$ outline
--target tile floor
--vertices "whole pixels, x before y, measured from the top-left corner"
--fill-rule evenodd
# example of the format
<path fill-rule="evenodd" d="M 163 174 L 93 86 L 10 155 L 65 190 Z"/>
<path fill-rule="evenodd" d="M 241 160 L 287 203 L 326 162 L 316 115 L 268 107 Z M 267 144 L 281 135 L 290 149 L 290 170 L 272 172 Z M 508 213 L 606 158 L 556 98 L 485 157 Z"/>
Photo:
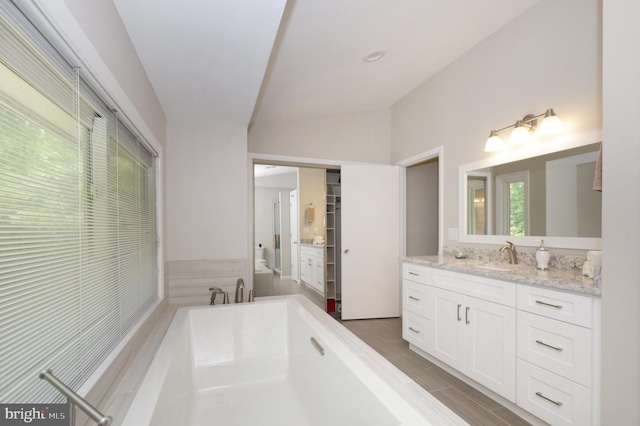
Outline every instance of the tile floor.
<path fill-rule="evenodd" d="M 409 344 L 402 339 L 402 327 L 401 318 L 391 318 L 389 319 L 376 319 L 340 321 L 344 326 L 397 367 L 471 425 L 476 426 L 521 426 L 530 424 L 509 410 L 424 358 L 409 349 Z M 314 302 L 322 307 L 322 299 L 318 299 L 315 292 L 286 279 L 281 280 L 276 276 L 274 282 L 274 294 L 280 295 L 301 293 L 307 296 L 311 295 Z"/>

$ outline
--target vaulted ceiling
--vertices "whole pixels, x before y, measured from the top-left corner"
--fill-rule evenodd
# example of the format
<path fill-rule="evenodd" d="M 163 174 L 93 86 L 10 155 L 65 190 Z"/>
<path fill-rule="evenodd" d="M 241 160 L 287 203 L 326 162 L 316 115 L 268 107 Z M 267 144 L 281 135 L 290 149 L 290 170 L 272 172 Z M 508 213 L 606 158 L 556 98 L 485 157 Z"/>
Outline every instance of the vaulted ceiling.
<path fill-rule="evenodd" d="M 250 121 L 264 121 L 389 107 L 430 77 L 537 2 L 538 0 L 184 0 L 178 2 L 165 0 L 113 0 L 169 120 L 210 121 L 248 125 Z M 374 62 L 364 61 L 365 55 L 382 50 L 385 56 Z"/>

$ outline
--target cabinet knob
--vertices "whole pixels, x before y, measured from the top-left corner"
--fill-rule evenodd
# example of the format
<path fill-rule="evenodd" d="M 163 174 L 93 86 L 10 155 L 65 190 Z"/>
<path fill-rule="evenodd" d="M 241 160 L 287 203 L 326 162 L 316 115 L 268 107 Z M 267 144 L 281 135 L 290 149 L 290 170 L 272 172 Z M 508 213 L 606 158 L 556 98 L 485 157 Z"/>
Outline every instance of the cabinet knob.
<path fill-rule="evenodd" d="M 344 252 L 346 254 L 350 253 L 349 252 L 349 249 L 345 249 Z"/>

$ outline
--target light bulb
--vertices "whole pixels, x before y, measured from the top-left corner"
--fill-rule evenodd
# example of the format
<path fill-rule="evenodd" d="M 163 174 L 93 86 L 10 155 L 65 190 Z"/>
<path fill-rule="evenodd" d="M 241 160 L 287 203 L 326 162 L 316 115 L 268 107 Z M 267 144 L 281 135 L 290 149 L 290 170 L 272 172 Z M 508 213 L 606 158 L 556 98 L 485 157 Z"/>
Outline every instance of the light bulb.
<path fill-rule="evenodd" d="M 514 128 L 510 136 L 510 143 L 515 144 L 521 144 L 527 142 L 530 138 L 530 134 L 528 129 L 526 128 L 521 120 L 518 120 L 516 123 Z"/>
<path fill-rule="evenodd" d="M 540 135 L 550 135 L 558 133 L 563 130 L 563 126 L 561 121 L 556 115 L 553 109 L 548 109 L 545 113 L 544 118 L 540 125 Z"/>
<path fill-rule="evenodd" d="M 504 144 L 501 138 L 500 138 L 495 130 L 492 130 L 489 137 L 486 141 L 484 151 L 487 152 L 493 152 L 498 151 L 504 148 Z"/>

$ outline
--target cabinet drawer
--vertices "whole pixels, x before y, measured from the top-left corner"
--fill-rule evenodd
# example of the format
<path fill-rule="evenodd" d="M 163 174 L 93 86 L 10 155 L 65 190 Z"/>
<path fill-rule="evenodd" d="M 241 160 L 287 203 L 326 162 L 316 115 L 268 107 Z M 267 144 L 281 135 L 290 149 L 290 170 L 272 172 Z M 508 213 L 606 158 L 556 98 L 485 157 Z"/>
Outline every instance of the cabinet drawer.
<path fill-rule="evenodd" d="M 518 364 L 517 391 L 517 405 L 552 425 L 565 425 L 580 426 L 592 424 L 591 411 L 591 390 L 583 386 L 519 359 Z"/>
<path fill-rule="evenodd" d="M 518 311 L 517 324 L 517 353 L 518 357 L 552 372 L 588 387 L 592 387 L 592 331 L 589 329 L 521 311 Z"/>
<path fill-rule="evenodd" d="M 403 279 L 405 279 L 425 284 L 428 284 L 428 276 L 429 268 L 411 263 L 403 263 Z"/>
<path fill-rule="evenodd" d="M 508 282 L 443 270 L 435 269 L 430 269 L 429 285 L 464 294 L 481 299 L 513 307 L 516 307 L 516 284 Z"/>
<path fill-rule="evenodd" d="M 522 285 L 518 287 L 518 309 L 588 328 L 592 328 L 592 301 L 591 297 L 551 290 L 545 288 L 526 286 Z"/>
<path fill-rule="evenodd" d="M 423 350 L 429 353 L 429 320 L 425 318 L 407 310 L 404 309 L 402 319 L 402 335 L 403 339 Z"/>
<path fill-rule="evenodd" d="M 428 300 L 429 286 L 404 279 L 403 282 L 403 309 L 410 311 L 418 315 L 428 318 L 430 317 L 429 312 L 429 298 Z"/>

